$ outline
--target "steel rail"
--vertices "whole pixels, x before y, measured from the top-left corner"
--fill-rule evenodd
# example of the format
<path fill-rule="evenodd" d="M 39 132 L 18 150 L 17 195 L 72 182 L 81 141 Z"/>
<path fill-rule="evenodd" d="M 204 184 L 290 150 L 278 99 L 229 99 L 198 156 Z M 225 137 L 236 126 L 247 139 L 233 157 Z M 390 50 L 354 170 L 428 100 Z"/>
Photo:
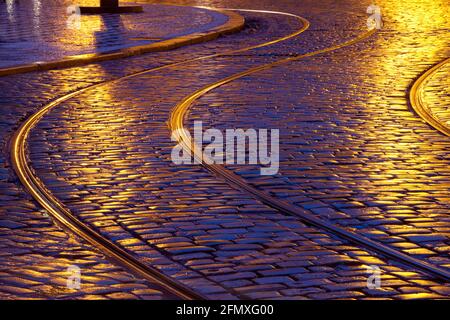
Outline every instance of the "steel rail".
<path fill-rule="evenodd" d="M 450 62 L 450 57 L 436 64 L 421 75 L 419 77 L 412 85 L 410 89 L 409 96 L 411 106 L 414 111 L 427 123 L 434 128 L 439 131 L 446 136 L 450 136 L 450 127 L 444 124 L 436 118 L 426 106 L 423 96 L 423 91 L 426 85 L 431 78 L 445 65 Z"/>

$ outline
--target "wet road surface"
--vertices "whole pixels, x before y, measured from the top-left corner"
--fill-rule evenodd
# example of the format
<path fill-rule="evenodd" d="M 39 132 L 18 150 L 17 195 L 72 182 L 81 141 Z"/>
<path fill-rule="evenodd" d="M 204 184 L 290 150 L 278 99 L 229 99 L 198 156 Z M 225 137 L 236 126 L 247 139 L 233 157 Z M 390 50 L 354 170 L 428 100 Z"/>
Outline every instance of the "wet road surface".
<path fill-rule="evenodd" d="M 356 246 L 325 231 L 278 212 L 230 186 L 199 166 L 176 166 L 169 160 L 173 144 L 166 122 L 174 105 L 197 89 L 230 75 L 292 53 L 303 53 L 335 45 L 360 34 L 365 28 L 365 6 L 347 2 L 326 13 L 311 2 L 301 8 L 289 2 L 270 6 L 263 2 L 259 6 L 299 14 L 311 21 L 311 28 L 297 38 L 269 47 L 172 68 L 92 89 L 62 104 L 45 116 L 33 131 L 29 144 L 31 165 L 47 187 L 85 223 L 147 263 L 211 298 L 363 298 L 390 297 L 399 299 L 449 296 L 448 285 Z M 199 120 L 216 128 L 281 128 L 281 169 L 278 176 L 259 177 L 259 168 L 248 166 L 228 166 L 253 185 L 336 224 L 354 230 L 406 253 L 444 268 L 448 267 L 448 139 L 426 125 L 408 109 L 406 88 L 423 69 L 449 55 L 445 40 L 448 31 L 442 18 L 449 15 L 446 6 L 408 1 L 411 17 L 404 15 L 396 5 L 385 5 L 385 29 L 356 45 L 320 56 L 308 58 L 235 81 L 205 95 L 196 103 L 188 121 Z M 21 96 L 19 86 L 9 85 L 10 96 L 19 106 L 10 109 L 15 118 L 23 117 L 24 113 L 36 110 L 41 103 L 79 86 L 155 66 L 235 47 L 272 40 L 301 27 L 296 19 L 270 14 L 244 13 L 249 25 L 242 33 L 225 37 L 214 42 L 167 53 L 128 59 L 120 66 L 108 63 L 70 70 L 18 76 L 3 81 L 24 82 L 39 97 L 37 102 Z M 367 289 L 367 268 L 370 264 L 382 268 L 382 289 Z M 417 25 L 412 19 L 422 12 L 432 14 L 428 23 Z"/>

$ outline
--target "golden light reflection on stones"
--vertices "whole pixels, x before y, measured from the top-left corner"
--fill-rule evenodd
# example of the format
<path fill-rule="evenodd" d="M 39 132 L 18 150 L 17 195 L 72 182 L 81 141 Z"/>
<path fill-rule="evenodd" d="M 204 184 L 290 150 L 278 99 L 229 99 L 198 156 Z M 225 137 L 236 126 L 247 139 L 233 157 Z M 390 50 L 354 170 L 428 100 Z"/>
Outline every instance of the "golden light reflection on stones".
<path fill-rule="evenodd" d="M 375 126 L 383 127 L 382 136 L 374 136 L 369 145 L 365 146 L 366 152 L 364 156 L 379 160 L 368 162 L 363 169 L 370 179 L 358 182 L 357 187 L 369 193 L 378 201 L 388 203 L 405 197 L 405 192 L 414 192 L 414 198 L 409 194 L 410 201 L 424 199 L 432 192 L 442 191 L 448 188 L 448 183 L 435 184 L 430 171 L 439 171 L 432 162 L 438 155 L 427 152 L 430 147 L 430 141 L 415 127 L 409 124 L 411 119 L 418 122 L 418 127 L 423 128 L 422 121 L 414 115 L 409 108 L 406 93 L 407 89 L 417 74 L 410 72 L 411 64 L 419 64 L 428 65 L 440 60 L 443 55 L 442 48 L 446 46 L 448 38 L 428 35 L 441 32 L 450 26 L 448 19 L 448 2 L 443 0 L 433 1 L 419 1 L 412 5 L 406 1 L 379 1 L 383 10 L 384 28 L 374 40 L 378 48 L 383 48 L 384 54 L 376 55 L 366 55 L 367 59 L 363 60 L 357 68 L 361 68 L 361 83 L 367 88 L 365 112 L 370 121 L 362 121 L 360 131 L 364 136 L 373 131 Z M 384 121 L 386 114 L 405 119 L 405 121 L 387 125 Z M 380 95 L 379 90 L 371 90 L 373 88 L 393 88 L 387 95 Z M 411 140 L 410 132 L 417 132 L 416 139 Z"/>

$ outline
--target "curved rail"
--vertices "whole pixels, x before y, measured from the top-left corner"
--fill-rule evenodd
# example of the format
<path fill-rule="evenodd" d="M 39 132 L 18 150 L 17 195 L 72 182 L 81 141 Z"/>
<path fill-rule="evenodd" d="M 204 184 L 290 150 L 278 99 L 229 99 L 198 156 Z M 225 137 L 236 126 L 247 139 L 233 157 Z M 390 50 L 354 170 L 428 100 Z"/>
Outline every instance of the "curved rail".
<path fill-rule="evenodd" d="M 431 126 L 447 136 L 450 136 L 450 127 L 445 125 L 434 116 L 426 106 L 426 104 L 423 99 L 423 91 L 428 81 L 445 65 L 450 62 L 450 57 L 438 63 L 426 71 L 415 81 L 411 87 L 409 95 L 410 102 L 411 106 L 416 113 L 426 122 Z"/>
<path fill-rule="evenodd" d="M 428 274 L 446 281 L 450 281 L 450 272 L 424 261 L 415 258 L 358 234 L 332 224 L 309 213 L 293 205 L 279 199 L 273 197 L 269 194 L 254 187 L 247 183 L 247 181 L 233 172 L 220 165 L 214 164 L 210 164 L 214 161 L 204 161 L 205 158 L 201 149 L 190 140 L 190 136 L 184 125 L 184 121 L 186 118 L 189 110 L 196 100 L 212 90 L 237 79 L 293 61 L 303 58 L 324 53 L 354 44 L 372 35 L 377 30 L 373 29 L 351 40 L 335 46 L 321 50 L 280 60 L 272 63 L 249 69 L 245 71 L 226 78 L 204 87 L 183 99 L 173 110 L 169 122 L 169 128 L 177 133 L 175 136 L 187 151 L 192 153 L 198 162 L 211 172 L 223 178 L 226 182 L 247 192 L 257 199 L 269 206 L 282 212 L 295 216 L 308 223 L 319 228 L 324 229 L 332 233 L 371 250 L 381 255 L 408 265 Z"/>
<path fill-rule="evenodd" d="M 308 29 L 309 23 L 306 19 L 292 14 L 273 11 L 265 11 L 237 9 L 226 9 L 230 10 L 278 14 L 296 17 L 302 23 L 302 27 L 294 32 L 280 38 L 260 44 L 239 49 L 225 51 L 221 53 L 203 56 L 134 73 L 129 75 L 95 84 L 62 96 L 48 104 L 27 119 L 14 134 L 11 141 L 11 159 L 13 167 L 21 182 L 36 201 L 46 209 L 50 215 L 64 227 L 87 241 L 102 251 L 105 255 L 126 268 L 136 275 L 155 283 L 176 296 L 188 300 L 202 300 L 208 297 L 199 294 L 177 281 L 170 278 L 154 268 L 148 266 L 80 221 L 60 200 L 51 193 L 34 173 L 27 160 L 26 143 L 31 130 L 47 112 L 64 102 L 84 92 L 106 84 L 119 82 L 140 75 L 186 64 L 215 57 L 238 53 L 274 44 L 295 37 Z"/>

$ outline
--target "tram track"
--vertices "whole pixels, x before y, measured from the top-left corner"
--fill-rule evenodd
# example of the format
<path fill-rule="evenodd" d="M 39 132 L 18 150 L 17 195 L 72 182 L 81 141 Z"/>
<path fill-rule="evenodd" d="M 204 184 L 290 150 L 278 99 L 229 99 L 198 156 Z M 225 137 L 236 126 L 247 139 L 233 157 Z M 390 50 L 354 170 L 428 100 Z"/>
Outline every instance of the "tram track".
<path fill-rule="evenodd" d="M 200 98 L 215 89 L 238 79 L 291 62 L 304 58 L 317 55 L 339 49 L 354 44 L 371 36 L 375 32 L 375 28 L 353 39 L 335 46 L 305 54 L 287 58 L 278 61 L 253 68 L 247 70 L 228 77 L 206 86 L 200 89 L 183 99 L 172 111 L 169 123 L 170 130 L 177 132 L 176 136 L 187 152 L 192 153 L 198 163 L 200 163 L 209 171 L 217 176 L 221 177 L 224 181 L 238 189 L 243 191 L 267 205 L 277 210 L 299 218 L 303 221 L 321 229 L 326 230 L 357 245 L 361 246 L 389 259 L 391 259 L 419 270 L 426 274 L 447 282 L 450 281 L 450 272 L 427 262 L 415 258 L 376 241 L 328 222 L 312 214 L 289 203 L 276 198 L 265 192 L 251 185 L 244 179 L 230 170 L 226 169 L 223 165 L 214 164 L 210 158 L 206 160 L 202 150 L 191 141 L 189 133 L 184 124 L 191 106 Z M 425 75 L 430 76 L 442 65 L 442 63 L 433 68 Z M 418 84 L 420 89 L 421 83 Z"/>
<path fill-rule="evenodd" d="M 58 198 L 53 195 L 36 175 L 27 160 L 27 140 L 31 130 L 49 111 L 74 97 L 100 86 L 115 83 L 141 75 L 170 68 L 174 68 L 198 61 L 228 55 L 237 54 L 263 47 L 293 38 L 306 30 L 309 26 L 309 22 L 305 19 L 295 15 L 271 11 L 249 10 L 240 10 L 245 11 L 278 14 L 283 14 L 295 17 L 302 22 L 302 28 L 286 36 L 260 44 L 248 47 L 200 57 L 138 72 L 118 78 L 98 83 L 70 93 L 56 99 L 45 106 L 26 120 L 15 133 L 11 142 L 11 158 L 14 169 L 23 185 L 36 201 L 43 206 L 56 221 L 70 231 L 81 237 L 97 248 L 115 262 L 123 266 L 135 274 L 143 278 L 156 283 L 177 297 L 188 300 L 199 299 L 207 299 L 207 297 L 198 293 L 165 275 L 160 271 L 141 262 L 136 258 L 79 220 Z M 295 216 L 301 220 L 379 254 L 384 257 L 406 264 L 433 277 L 448 281 L 450 277 L 448 271 L 409 256 L 391 248 L 343 228 L 334 225 L 294 206 L 273 197 L 249 184 L 242 178 L 220 165 L 210 165 L 202 161 L 203 166 L 212 173 L 221 177 L 231 185 L 249 194 L 253 197 L 283 213 Z M 249 69 L 208 85 L 185 98 L 175 107 L 170 116 L 169 126 L 171 130 L 185 129 L 184 123 L 190 108 L 196 100 L 216 88 L 243 77 L 287 63 L 339 49 L 360 42 L 374 34 L 375 29 L 364 33 L 353 39 L 331 47 L 300 55 L 290 56 L 274 62 Z M 192 150 L 198 158 L 200 152 L 188 141 L 187 136 L 182 136 L 181 140 L 187 150 Z"/>
<path fill-rule="evenodd" d="M 203 56 L 154 68 L 144 70 L 118 78 L 97 83 L 64 95 L 43 106 L 42 108 L 25 120 L 14 134 L 10 142 L 11 160 L 13 168 L 24 187 L 31 195 L 49 214 L 56 222 L 67 230 L 82 238 L 99 250 L 114 262 L 124 267 L 135 275 L 157 284 L 176 297 L 186 300 L 206 300 L 206 296 L 198 293 L 179 282 L 167 276 L 155 268 L 147 265 L 82 222 L 54 195 L 48 189 L 34 172 L 27 159 L 27 140 L 32 129 L 49 111 L 74 97 L 103 85 L 115 83 L 148 73 L 181 66 L 194 62 L 243 52 L 275 44 L 297 36 L 309 28 L 309 21 L 297 15 L 275 11 L 236 9 L 225 9 L 230 10 L 284 15 L 294 17 L 300 21 L 302 26 L 294 32 L 274 40 L 255 45 L 234 50 L 228 50 L 220 53 Z"/>

